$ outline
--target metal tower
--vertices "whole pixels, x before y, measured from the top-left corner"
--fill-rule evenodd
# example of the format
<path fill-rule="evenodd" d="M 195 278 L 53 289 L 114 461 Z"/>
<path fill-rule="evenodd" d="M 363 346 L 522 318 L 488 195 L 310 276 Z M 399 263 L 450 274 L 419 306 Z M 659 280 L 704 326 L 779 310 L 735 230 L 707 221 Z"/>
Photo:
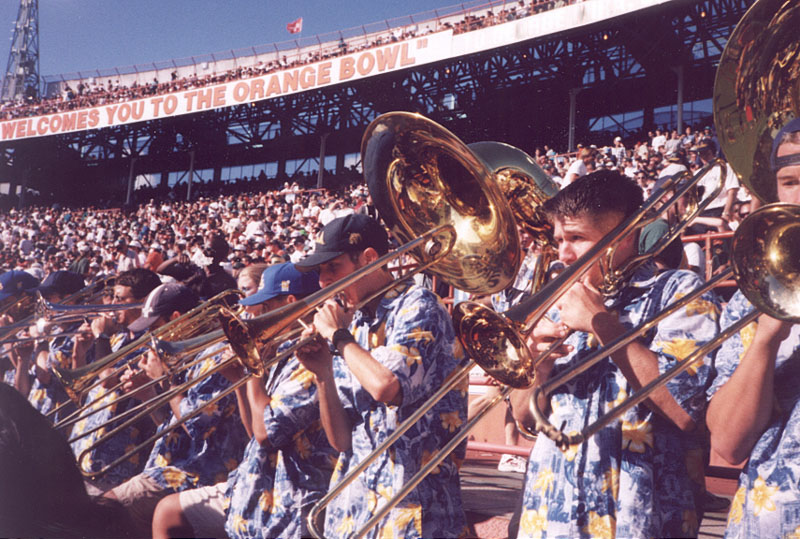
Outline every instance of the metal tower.
<path fill-rule="evenodd" d="M 32 99 L 39 98 L 39 42 L 38 19 L 38 0 L 20 0 L 20 5 L 15 26 L 6 70 L 0 95 L 0 100 L 5 101 Z"/>

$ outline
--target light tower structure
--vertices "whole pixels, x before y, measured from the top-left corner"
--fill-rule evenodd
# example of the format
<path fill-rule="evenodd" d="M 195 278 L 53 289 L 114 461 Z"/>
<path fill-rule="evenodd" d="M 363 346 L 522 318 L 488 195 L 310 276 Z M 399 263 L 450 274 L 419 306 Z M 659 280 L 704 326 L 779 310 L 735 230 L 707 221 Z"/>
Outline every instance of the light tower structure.
<path fill-rule="evenodd" d="M 20 0 L 20 5 L 13 32 L 13 36 L 6 69 L 0 94 L 0 101 L 18 101 L 39 98 L 39 42 L 38 19 L 38 0 Z"/>

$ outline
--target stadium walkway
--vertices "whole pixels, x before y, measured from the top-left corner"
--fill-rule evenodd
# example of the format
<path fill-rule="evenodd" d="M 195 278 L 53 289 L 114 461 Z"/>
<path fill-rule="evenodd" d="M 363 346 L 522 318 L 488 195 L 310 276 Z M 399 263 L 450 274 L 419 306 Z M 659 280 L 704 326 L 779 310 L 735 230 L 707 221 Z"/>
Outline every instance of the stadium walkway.
<path fill-rule="evenodd" d="M 496 471 L 497 455 L 469 453 L 461 471 L 462 494 L 468 521 L 480 539 L 501 539 L 507 537 L 508 524 L 516 505 L 523 481 L 523 474 L 519 473 Z M 699 537 L 703 539 L 721 538 L 724 532 L 727 515 L 727 510 L 720 512 L 707 512 L 701 524 Z M 707 477 L 707 489 L 716 495 L 731 499 L 736 487 L 736 480 Z"/>

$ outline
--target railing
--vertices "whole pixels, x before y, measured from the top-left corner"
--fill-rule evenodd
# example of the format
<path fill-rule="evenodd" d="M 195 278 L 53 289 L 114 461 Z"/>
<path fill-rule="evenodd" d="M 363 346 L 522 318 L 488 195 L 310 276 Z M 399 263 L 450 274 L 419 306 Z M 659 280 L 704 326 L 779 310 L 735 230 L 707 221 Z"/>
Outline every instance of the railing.
<path fill-rule="evenodd" d="M 315 51 L 335 53 L 344 47 L 350 52 L 375 45 L 376 40 L 385 43 L 396 40 L 404 34 L 434 32 L 453 27 L 457 31 L 468 31 L 510 20 L 508 17 L 501 19 L 495 11 L 510 13 L 523 12 L 523 16 L 553 9 L 559 2 L 554 1 L 526 0 L 522 2 L 507 0 L 474 0 L 424 12 L 383 20 L 368 24 L 330 32 L 254 46 L 143 64 L 75 72 L 42 77 L 45 83 L 85 80 L 91 78 L 119 77 L 130 74 L 149 78 L 161 72 L 168 74 L 185 67 L 197 68 L 207 65 L 207 69 L 225 62 L 234 68 L 248 65 L 246 61 L 251 60 L 250 66 L 264 59 L 275 61 L 285 57 L 287 61 L 299 59 L 302 55 Z M 493 20 L 490 24 L 480 24 L 481 20 L 469 19 L 484 15 Z M 561 4 L 568 5 L 584 0 L 566 0 Z"/>
<path fill-rule="evenodd" d="M 713 263 L 713 248 L 714 240 L 722 240 L 732 238 L 734 234 L 733 230 L 724 232 L 711 233 L 683 236 L 682 241 L 685 243 L 693 242 L 704 243 L 703 249 L 705 257 L 704 266 L 705 280 L 710 280 L 713 276 L 714 272 Z M 736 281 L 731 279 L 720 282 L 716 287 L 725 287 L 736 286 Z"/>

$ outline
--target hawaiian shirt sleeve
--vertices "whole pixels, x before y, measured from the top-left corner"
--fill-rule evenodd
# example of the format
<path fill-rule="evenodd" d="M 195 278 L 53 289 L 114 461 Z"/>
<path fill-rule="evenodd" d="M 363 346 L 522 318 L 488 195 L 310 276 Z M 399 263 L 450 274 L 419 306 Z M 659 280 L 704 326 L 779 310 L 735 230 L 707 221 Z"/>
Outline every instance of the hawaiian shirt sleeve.
<path fill-rule="evenodd" d="M 271 395 L 269 404 L 265 407 L 263 417 L 267 434 L 267 443 L 274 448 L 280 448 L 293 443 L 294 436 L 319 418 L 319 409 L 316 388 L 313 374 L 300 364 L 296 367 L 281 373 L 275 386 L 275 393 Z"/>
<path fill-rule="evenodd" d="M 707 292 L 658 324 L 650 347 L 658 355 L 660 373 L 667 371 L 717 335 L 718 331 L 719 307 L 717 297 L 711 292 Z M 711 355 L 709 354 L 667 382 L 666 386 L 673 397 L 692 418 L 696 423 L 703 420 L 705 409 L 705 390 L 711 374 Z M 696 274 L 685 271 L 677 271 L 666 281 L 658 310 L 659 312 L 669 305 L 687 295 L 702 285 L 702 281 Z"/>
<path fill-rule="evenodd" d="M 222 374 L 216 373 L 206 377 L 200 382 L 191 387 L 181 401 L 179 407 L 182 418 L 199 408 L 205 407 L 204 412 L 199 414 L 185 423 L 184 426 L 191 437 L 196 439 L 203 436 L 209 429 L 224 419 L 224 408 L 219 406 L 219 403 L 210 406 L 206 404 L 231 385 Z M 190 370 L 190 377 L 194 378 L 206 374 L 217 365 L 222 358 L 222 354 L 218 354 L 206 360 L 197 367 Z"/>
<path fill-rule="evenodd" d="M 716 355 L 715 362 L 715 377 L 707 392 L 708 400 L 728 381 L 739 364 L 747 348 L 755 335 L 756 322 L 752 322 L 723 342 Z M 724 330 L 732 325 L 751 312 L 754 308 L 740 291 L 737 291 L 726 306 L 721 319 L 721 329 Z"/>
<path fill-rule="evenodd" d="M 407 296 L 387 325 L 385 345 L 372 350 L 373 357 L 390 369 L 400 382 L 403 402 L 406 405 L 427 397 L 433 385 L 440 383 L 449 372 L 440 372 L 444 363 L 453 356 L 454 346 L 454 333 L 449 315 L 433 293 L 420 287 Z"/>

